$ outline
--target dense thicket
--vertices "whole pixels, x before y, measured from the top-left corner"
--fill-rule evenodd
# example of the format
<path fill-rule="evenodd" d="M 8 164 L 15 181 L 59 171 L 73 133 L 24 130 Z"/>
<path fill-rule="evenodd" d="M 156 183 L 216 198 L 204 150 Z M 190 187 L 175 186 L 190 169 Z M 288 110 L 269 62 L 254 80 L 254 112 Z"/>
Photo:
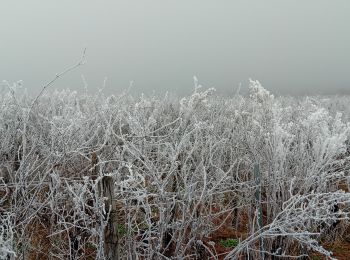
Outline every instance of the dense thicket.
<path fill-rule="evenodd" d="M 35 102 L 20 88 L 11 88 L 0 97 L 0 259 L 14 258 L 25 259 L 111 259 L 111 247 L 115 248 L 114 257 L 124 259 L 238 259 L 244 256 L 252 259 L 305 256 L 315 252 L 331 257 L 330 253 L 321 246 L 322 241 L 335 241 L 345 234 L 348 226 L 350 196 L 348 192 L 350 119 L 350 97 L 274 97 L 256 81 L 251 81 L 249 97 L 238 95 L 228 98 L 215 96 L 214 90 L 201 91 L 197 86 L 191 96 L 179 99 L 167 95 L 163 97 L 133 97 L 126 94 L 106 97 L 101 93 L 93 95 L 64 91 L 41 95 Z M 116 231 L 113 245 L 107 245 L 111 230 L 109 219 L 113 218 Z M 222 249 L 222 241 L 229 238 L 238 240 L 238 246 Z M 108 177 L 112 186 L 112 201 L 104 198 L 108 188 L 103 181 Z"/>

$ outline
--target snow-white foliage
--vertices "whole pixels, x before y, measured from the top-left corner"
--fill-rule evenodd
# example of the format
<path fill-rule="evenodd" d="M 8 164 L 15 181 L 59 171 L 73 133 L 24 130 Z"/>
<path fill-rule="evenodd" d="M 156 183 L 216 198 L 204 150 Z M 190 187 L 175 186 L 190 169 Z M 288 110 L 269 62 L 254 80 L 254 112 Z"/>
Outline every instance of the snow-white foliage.
<path fill-rule="evenodd" d="M 179 99 L 167 95 L 163 97 L 149 96 L 133 97 L 127 94 L 105 97 L 102 91 L 93 96 L 66 90 L 43 94 L 34 101 L 19 85 L 9 86 L 9 91 L 0 95 L 0 257 L 74 259 L 83 259 L 88 256 L 98 259 L 105 259 L 105 238 L 108 233 L 108 220 L 114 213 L 106 203 L 100 183 L 106 175 L 114 181 L 113 192 L 118 220 L 118 253 L 129 259 L 219 259 L 216 246 L 222 229 L 232 233 L 238 229 L 244 235 L 236 248 L 227 250 L 226 259 L 237 259 L 243 255 L 257 259 L 263 254 L 267 258 L 272 256 L 297 257 L 316 251 L 331 258 L 331 253 L 320 246 L 320 238 L 345 229 L 348 222 L 350 194 L 339 189 L 348 190 L 350 143 L 350 113 L 348 97 L 306 97 L 300 98 L 274 97 L 257 81 L 250 80 L 250 96 L 216 97 L 213 89 L 201 90 L 195 77 L 195 90 L 192 95 Z M 260 165 L 260 185 L 254 178 L 253 167 L 256 163 Z M 260 200 L 255 199 L 260 192 Z M 331 231 L 336 226 L 338 231 Z"/>
<path fill-rule="evenodd" d="M 14 250 L 14 235 L 13 224 L 11 221 L 10 215 L 5 213 L 1 216 L 0 223 L 0 259 L 13 259 L 16 255 L 15 251 Z"/>
<path fill-rule="evenodd" d="M 263 103 L 274 99 L 274 96 L 270 94 L 270 92 L 264 88 L 258 80 L 254 80 L 250 79 L 250 83 L 249 87 L 250 93 L 250 98 L 255 101 L 259 103 Z"/>

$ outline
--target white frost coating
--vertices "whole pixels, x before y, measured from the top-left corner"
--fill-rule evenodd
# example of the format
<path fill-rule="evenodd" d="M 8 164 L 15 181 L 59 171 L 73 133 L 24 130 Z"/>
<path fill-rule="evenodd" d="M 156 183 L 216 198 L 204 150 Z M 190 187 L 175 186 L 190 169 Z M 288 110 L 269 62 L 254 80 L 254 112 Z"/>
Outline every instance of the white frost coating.
<path fill-rule="evenodd" d="M 30 111 L 33 100 L 15 84 L 9 91 L 0 95 L 0 214 L 0 258 L 15 253 L 17 258 L 26 258 L 31 251 L 44 259 L 50 255 L 62 259 L 84 259 L 83 253 L 88 251 L 97 259 L 105 259 L 104 244 L 109 214 L 117 214 L 118 244 L 121 255 L 131 259 L 185 259 L 190 258 L 205 259 L 218 257 L 216 234 L 224 229 L 241 230 L 245 238 L 230 253 L 227 259 L 249 257 L 259 259 L 261 253 L 294 258 L 316 251 L 328 257 L 333 256 L 319 244 L 324 235 L 341 236 L 349 217 L 350 195 L 338 189 L 348 189 L 350 157 L 350 113 L 348 97 L 333 97 L 326 99 L 317 97 L 303 98 L 274 97 L 256 81 L 250 82 L 250 96 L 218 97 L 213 95 L 214 89 L 203 90 L 194 77 L 195 91 L 183 99 L 142 95 L 137 98 L 127 95 L 105 97 L 103 93 L 79 95 L 68 90 L 42 95 Z M 116 213 L 103 195 L 101 181 L 106 176 L 112 179 Z M 261 192 L 263 227 L 258 231 L 259 205 L 255 197 L 260 188 Z M 39 239 L 51 242 L 53 246 L 44 253 L 36 243 Z M 259 162 L 261 187 L 254 180 L 253 166 Z"/>
<path fill-rule="evenodd" d="M 269 91 L 264 88 L 258 80 L 254 80 L 250 79 L 249 82 L 250 82 L 249 84 L 250 98 L 254 100 L 259 103 L 261 103 L 265 102 L 269 100 L 273 100 L 274 98 L 274 97 Z"/>
<path fill-rule="evenodd" d="M 0 259 L 11 259 L 12 257 L 16 257 L 16 254 L 14 250 L 14 232 L 10 217 L 10 215 L 2 215 L 0 221 Z"/>

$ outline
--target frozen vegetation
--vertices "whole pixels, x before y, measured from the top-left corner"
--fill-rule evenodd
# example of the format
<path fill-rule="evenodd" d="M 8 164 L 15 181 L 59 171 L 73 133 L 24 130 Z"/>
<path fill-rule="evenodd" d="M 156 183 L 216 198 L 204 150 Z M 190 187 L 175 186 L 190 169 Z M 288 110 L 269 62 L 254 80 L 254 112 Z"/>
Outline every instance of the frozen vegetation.
<path fill-rule="evenodd" d="M 274 97 L 256 81 L 250 82 L 250 94 L 246 96 L 219 97 L 213 89 L 201 90 L 197 85 L 193 94 L 180 100 L 169 95 L 133 97 L 127 94 L 106 97 L 102 92 L 92 95 L 70 91 L 56 91 L 50 94 L 44 93 L 36 99 L 29 97 L 23 89 L 13 86 L 0 95 L 0 259 L 245 259 L 305 259 L 313 254 L 332 258 L 332 253 L 321 244 L 349 238 L 349 212 L 350 195 L 348 191 L 350 144 L 350 97 Z"/>

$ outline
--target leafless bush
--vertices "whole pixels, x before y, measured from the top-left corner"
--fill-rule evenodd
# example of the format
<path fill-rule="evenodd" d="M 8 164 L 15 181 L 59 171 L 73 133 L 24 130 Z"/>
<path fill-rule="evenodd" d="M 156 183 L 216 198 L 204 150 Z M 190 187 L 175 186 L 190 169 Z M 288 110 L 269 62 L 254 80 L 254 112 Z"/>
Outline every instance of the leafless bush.
<path fill-rule="evenodd" d="M 251 81 L 250 96 L 246 97 L 237 95 L 231 98 L 215 97 L 213 88 L 202 92 L 195 80 L 196 87 L 193 95 L 179 100 L 168 95 L 164 97 L 132 97 L 127 94 L 105 97 L 101 91 L 95 96 L 68 91 L 41 93 L 39 97 L 32 99 L 19 86 L 11 86 L 10 91 L 0 96 L 0 175 L 0 210 L 1 222 L 0 233 L 1 257 L 14 256 L 25 258 L 56 258 L 61 259 L 106 258 L 106 239 L 110 234 L 110 220 L 114 216 L 115 244 L 119 258 L 142 259 L 219 259 L 218 246 L 221 229 L 240 230 L 242 238 L 237 247 L 226 250 L 226 258 L 238 258 L 244 255 L 269 258 L 304 256 L 314 250 L 331 258 L 330 253 L 318 244 L 322 236 L 330 231 L 329 226 L 348 221 L 349 121 L 349 112 L 344 110 L 342 115 L 333 104 L 338 103 L 340 109 L 346 98 L 331 98 L 331 102 L 320 97 L 310 98 L 275 98 L 256 81 Z M 111 199 L 104 199 L 107 187 L 101 184 L 107 176 L 112 182 Z M 260 166 L 258 183 L 253 172 L 253 164 Z"/>

